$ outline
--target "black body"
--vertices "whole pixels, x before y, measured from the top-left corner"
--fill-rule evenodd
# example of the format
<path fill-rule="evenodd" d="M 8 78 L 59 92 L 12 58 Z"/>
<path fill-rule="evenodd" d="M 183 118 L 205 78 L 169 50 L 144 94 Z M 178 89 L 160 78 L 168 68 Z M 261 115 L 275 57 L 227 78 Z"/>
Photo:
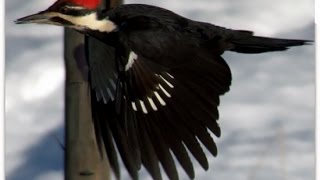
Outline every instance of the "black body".
<path fill-rule="evenodd" d="M 103 45 L 94 48 L 90 43 L 92 39 L 87 42 L 91 81 L 90 82 L 93 89 L 92 107 L 99 146 L 105 145 L 109 161 L 118 179 L 120 175 L 117 153 L 117 149 L 128 171 L 133 179 L 138 179 L 138 172 L 142 163 L 154 179 L 161 179 L 159 162 L 171 180 L 179 179 L 173 156 L 173 154 L 191 179 L 195 177 L 193 165 L 188 154 L 192 154 L 204 169 L 208 169 L 208 162 L 200 144 L 202 144 L 210 151 L 213 156 L 217 156 L 217 148 L 210 133 L 220 138 L 220 128 L 217 122 L 219 115 L 217 107 L 220 103 L 219 97 L 228 91 L 231 84 L 231 71 L 221 56 L 223 52 L 228 50 L 243 53 L 259 53 L 285 50 L 292 46 L 297 46 L 305 44 L 306 40 L 296 40 L 278 39 L 254 36 L 252 32 L 246 31 L 232 30 L 206 23 L 189 20 L 165 9 L 146 5 L 124 5 L 109 11 L 100 11 L 99 18 L 108 18 L 118 26 L 116 31 L 109 33 L 87 30 L 86 34 L 96 38 L 105 44 L 108 48 L 104 49 Z M 125 70 L 132 51 L 138 56 L 130 68 Z M 150 98 L 155 103 L 156 111 L 150 102 Z M 165 104 L 158 99 L 156 91 Z M 105 52 L 103 54 L 98 54 L 94 52 Z M 136 108 L 132 105 L 132 101 L 136 104 Z M 141 105 L 141 100 L 145 106 Z M 102 48 L 98 51 L 94 50 Z"/>

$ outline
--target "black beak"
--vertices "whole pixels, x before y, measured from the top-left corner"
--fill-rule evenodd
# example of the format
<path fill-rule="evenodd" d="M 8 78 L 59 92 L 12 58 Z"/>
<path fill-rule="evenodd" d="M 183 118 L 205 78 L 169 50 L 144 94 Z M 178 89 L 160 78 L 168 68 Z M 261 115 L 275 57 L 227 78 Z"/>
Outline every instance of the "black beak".
<path fill-rule="evenodd" d="M 49 15 L 52 13 L 45 11 L 41 11 L 41 12 L 31 15 L 21 18 L 18 19 L 14 22 L 17 24 L 26 24 L 31 23 L 46 24 L 50 24 L 51 22 L 51 20 L 49 20 L 53 17 Z"/>

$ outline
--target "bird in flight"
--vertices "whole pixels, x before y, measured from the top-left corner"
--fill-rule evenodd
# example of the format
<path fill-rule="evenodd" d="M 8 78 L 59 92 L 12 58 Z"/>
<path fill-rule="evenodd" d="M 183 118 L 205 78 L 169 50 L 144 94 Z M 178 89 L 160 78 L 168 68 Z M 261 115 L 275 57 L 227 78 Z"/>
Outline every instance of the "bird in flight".
<path fill-rule="evenodd" d="M 194 167 L 189 155 L 192 154 L 202 167 L 207 170 L 209 165 L 201 144 L 215 157 L 217 153 L 217 147 L 211 135 L 220 137 L 221 133 L 217 120 L 219 119 L 218 107 L 220 103 L 219 97 L 229 91 L 231 83 L 231 71 L 221 55 L 226 51 L 251 54 L 286 50 L 292 46 L 298 46 L 306 44 L 308 40 L 293 40 L 256 36 L 250 31 L 228 29 L 208 23 L 195 21 L 181 16 L 163 8 L 141 4 L 127 4 L 111 9 L 105 6 L 103 0 L 59 0 L 47 9 L 38 13 L 18 19 L 16 23 L 20 24 L 31 23 L 56 25 L 71 28 L 88 36 L 94 38 L 111 47 L 109 51 L 103 54 L 91 50 L 87 56 L 90 74 L 89 80 L 93 94 L 92 107 L 93 117 L 97 133 L 102 141 L 98 145 L 104 144 L 110 164 L 117 178 L 121 178 L 118 157 L 118 152 L 132 179 L 138 179 L 138 172 L 143 164 L 154 180 L 162 179 L 159 163 L 162 167 L 170 180 L 175 180 L 179 179 L 174 156 L 191 179 L 195 178 Z"/>

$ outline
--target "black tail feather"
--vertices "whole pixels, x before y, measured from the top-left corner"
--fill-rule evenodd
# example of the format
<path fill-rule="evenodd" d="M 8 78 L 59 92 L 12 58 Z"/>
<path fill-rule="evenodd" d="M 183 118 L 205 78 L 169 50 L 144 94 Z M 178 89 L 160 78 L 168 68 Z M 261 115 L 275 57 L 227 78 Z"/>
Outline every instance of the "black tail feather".
<path fill-rule="evenodd" d="M 273 51 L 281 51 L 286 50 L 293 46 L 299 46 L 307 44 L 312 42 L 313 41 L 305 40 L 285 39 L 272 38 L 257 36 L 247 36 L 240 38 L 232 39 L 231 42 L 233 44 L 233 48 L 229 50 L 241 53 L 249 53 L 247 54 L 256 53 L 261 53 Z"/>

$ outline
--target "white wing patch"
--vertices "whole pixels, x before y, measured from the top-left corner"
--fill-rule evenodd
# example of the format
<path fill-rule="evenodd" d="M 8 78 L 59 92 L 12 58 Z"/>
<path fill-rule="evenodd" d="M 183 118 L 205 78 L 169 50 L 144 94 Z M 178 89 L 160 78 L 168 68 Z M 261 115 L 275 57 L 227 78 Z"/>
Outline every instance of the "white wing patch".
<path fill-rule="evenodd" d="M 148 112 L 144 103 L 141 99 L 140 102 L 140 103 L 142 110 L 144 114 L 148 114 Z"/>
<path fill-rule="evenodd" d="M 132 107 L 134 111 L 137 111 L 137 108 L 135 102 L 130 102 L 132 103 Z"/>
<path fill-rule="evenodd" d="M 159 76 L 170 88 L 174 88 L 174 86 L 164 78 L 162 77 L 164 76 L 159 75 Z"/>
<path fill-rule="evenodd" d="M 154 111 L 157 111 L 158 109 L 153 100 L 149 97 L 148 96 L 148 100 L 151 106 Z"/>
<path fill-rule="evenodd" d="M 158 111 L 159 108 L 157 106 L 155 102 L 157 101 L 161 106 L 166 106 L 167 104 L 165 100 L 165 99 L 170 98 L 172 97 L 168 90 L 169 89 L 166 89 L 159 83 L 156 89 L 158 89 L 157 90 L 153 92 L 153 96 L 149 97 L 148 96 L 146 101 L 140 99 L 137 101 L 136 102 L 140 104 L 140 111 L 141 111 L 145 114 L 149 114 L 147 113 L 153 110 L 154 111 Z M 156 76 L 160 77 L 161 80 L 171 88 L 173 89 L 174 87 L 171 81 L 175 78 L 167 72 L 167 79 L 160 75 L 156 74 Z M 131 52 L 129 58 L 128 62 L 126 66 L 126 71 L 127 69 L 127 65 L 129 70 L 131 67 L 136 57 L 134 52 Z M 132 108 L 135 111 L 139 111 L 135 102 L 131 102 Z M 151 105 L 147 107 L 152 107 L 148 109 L 147 108 L 146 103 L 147 105 Z M 158 93 L 161 92 L 163 92 L 162 93 Z M 163 95 L 161 96 L 160 94 L 161 94 Z M 151 98 L 154 97 L 153 99 Z"/>
<path fill-rule="evenodd" d="M 171 98 L 171 95 L 159 84 L 160 89 L 162 90 L 165 95 L 169 98 Z"/>
<path fill-rule="evenodd" d="M 154 91 L 154 93 L 156 97 L 162 106 L 166 106 L 166 103 L 162 98 L 157 91 Z"/>
<path fill-rule="evenodd" d="M 135 61 L 135 59 L 136 61 L 138 57 L 136 53 L 132 51 L 131 51 L 129 55 L 128 61 L 125 67 L 125 71 L 127 71 L 131 68 Z"/>
<path fill-rule="evenodd" d="M 174 76 L 173 76 L 167 72 L 165 73 L 172 79 L 174 79 Z"/>

